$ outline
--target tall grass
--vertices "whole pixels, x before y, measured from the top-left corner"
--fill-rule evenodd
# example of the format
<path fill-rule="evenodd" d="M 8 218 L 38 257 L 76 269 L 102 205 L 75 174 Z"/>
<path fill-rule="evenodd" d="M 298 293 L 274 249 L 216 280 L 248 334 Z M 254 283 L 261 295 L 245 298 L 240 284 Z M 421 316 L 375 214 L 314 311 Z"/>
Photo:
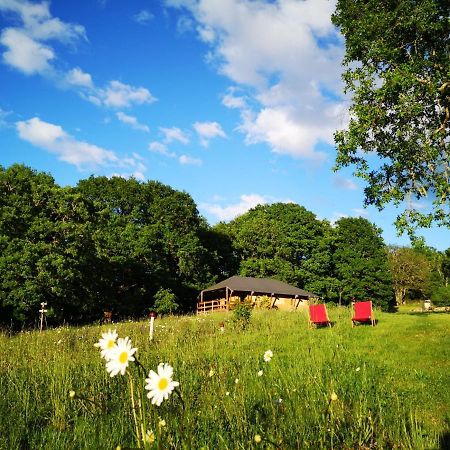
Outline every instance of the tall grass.
<path fill-rule="evenodd" d="M 306 314 L 299 312 L 255 311 L 247 328 L 243 331 L 234 325 L 229 315 L 224 314 L 196 317 L 177 317 L 157 319 L 154 341 L 149 342 L 147 322 L 113 324 L 121 337 L 130 336 L 142 365 L 154 370 L 160 362 L 169 362 L 174 368 L 174 379 L 179 381 L 185 408 L 174 394 L 159 407 L 146 403 L 146 421 L 155 434 L 154 448 L 219 449 L 249 449 L 253 448 L 308 449 L 326 448 L 347 449 L 391 448 L 420 449 L 444 448 L 448 439 L 450 411 L 449 314 L 378 314 L 378 325 L 351 328 L 349 312 L 343 307 L 330 310 L 330 319 L 336 323 L 332 328 L 308 329 Z M 118 445 L 129 448 L 136 445 L 127 376 L 109 377 L 98 351 L 93 345 L 108 327 L 91 326 L 80 328 L 63 328 L 41 332 L 24 332 L 14 336 L 0 335 L 0 449 L 115 449 Z M 127 368 L 134 375 L 138 389 L 143 389 L 144 378 L 136 366 Z M 270 362 L 263 362 L 263 354 L 270 348 L 275 356 Z M 219 322 L 225 322 L 225 332 L 220 331 Z M 68 398 L 71 390 L 76 391 L 76 398 Z M 261 436 L 261 443 L 255 442 L 255 435 Z M 167 426 L 157 425 L 163 418 Z"/>

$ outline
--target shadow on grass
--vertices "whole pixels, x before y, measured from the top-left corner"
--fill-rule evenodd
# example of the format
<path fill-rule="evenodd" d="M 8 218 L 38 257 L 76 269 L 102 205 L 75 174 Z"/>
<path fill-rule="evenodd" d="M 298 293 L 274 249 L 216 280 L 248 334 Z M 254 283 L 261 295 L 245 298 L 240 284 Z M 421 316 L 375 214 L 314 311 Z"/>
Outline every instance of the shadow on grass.
<path fill-rule="evenodd" d="M 442 434 L 441 435 L 439 439 L 439 450 L 449 450 L 450 448 L 450 432 L 446 432 Z"/>

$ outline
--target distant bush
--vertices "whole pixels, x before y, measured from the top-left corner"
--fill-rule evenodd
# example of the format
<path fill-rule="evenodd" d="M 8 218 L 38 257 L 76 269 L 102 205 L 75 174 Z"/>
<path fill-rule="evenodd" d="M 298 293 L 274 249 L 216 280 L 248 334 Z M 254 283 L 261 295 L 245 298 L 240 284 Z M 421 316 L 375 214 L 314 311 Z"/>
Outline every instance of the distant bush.
<path fill-rule="evenodd" d="M 175 294 L 169 289 L 160 289 L 154 296 L 154 307 L 158 314 L 170 314 L 174 312 L 179 308 L 179 304 L 177 302 L 177 298 Z"/>
<path fill-rule="evenodd" d="M 251 306 L 247 303 L 239 303 L 233 311 L 233 321 L 239 329 L 244 330 L 246 329 L 250 322 L 252 310 Z"/>
<path fill-rule="evenodd" d="M 267 309 L 271 309 L 272 307 L 272 300 L 269 296 L 265 295 L 263 296 L 259 296 L 257 299 L 256 304 L 258 308 Z"/>
<path fill-rule="evenodd" d="M 446 286 L 442 286 L 442 287 L 437 288 L 433 293 L 431 297 L 432 302 L 434 306 L 450 306 L 450 286 L 444 287 Z"/>

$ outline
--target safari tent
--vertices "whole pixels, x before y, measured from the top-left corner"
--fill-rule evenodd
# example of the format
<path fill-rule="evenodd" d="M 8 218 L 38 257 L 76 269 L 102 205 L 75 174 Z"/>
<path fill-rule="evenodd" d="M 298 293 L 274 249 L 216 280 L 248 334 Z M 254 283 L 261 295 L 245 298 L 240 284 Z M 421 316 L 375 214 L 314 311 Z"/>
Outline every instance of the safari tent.
<path fill-rule="evenodd" d="M 245 300 L 257 307 L 264 302 L 270 307 L 285 310 L 294 310 L 307 305 L 309 300 L 319 296 L 275 279 L 233 276 L 199 292 L 197 304 L 197 314 L 202 313 L 218 311 L 226 311 L 232 309 L 239 302 Z"/>

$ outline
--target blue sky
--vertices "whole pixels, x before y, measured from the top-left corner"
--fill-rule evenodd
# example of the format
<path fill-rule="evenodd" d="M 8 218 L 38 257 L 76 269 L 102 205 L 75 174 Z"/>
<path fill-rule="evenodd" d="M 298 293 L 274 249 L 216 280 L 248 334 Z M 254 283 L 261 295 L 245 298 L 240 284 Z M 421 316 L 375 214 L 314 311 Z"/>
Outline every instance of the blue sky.
<path fill-rule="evenodd" d="M 329 19 L 335 2 L 326 0 L 280 1 L 244 0 L 113 0 L 41 1 L 0 0 L 0 164 L 6 167 L 17 162 L 51 173 L 59 185 L 75 185 L 79 179 L 94 175 L 134 177 L 141 181 L 158 180 L 191 195 L 210 224 L 223 220 L 228 221 L 259 203 L 295 202 L 315 213 L 318 218 L 333 221 L 345 216 L 363 216 L 381 227 L 386 244 L 409 245 L 407 237 L 397 237 L 393 222 L 398 212 L 393 207 L 380 212 L 373 208 L 363 209 L 363 184 L 348 170 L 333 173 L 334 157 L 333 132 L 346 125 L 348 102 L 343 95 L 340 78 L 343 40 Z M 450 230 L 436 228 L 422 231 L 428 245 L 443 250 L 450 246 Z"/>

